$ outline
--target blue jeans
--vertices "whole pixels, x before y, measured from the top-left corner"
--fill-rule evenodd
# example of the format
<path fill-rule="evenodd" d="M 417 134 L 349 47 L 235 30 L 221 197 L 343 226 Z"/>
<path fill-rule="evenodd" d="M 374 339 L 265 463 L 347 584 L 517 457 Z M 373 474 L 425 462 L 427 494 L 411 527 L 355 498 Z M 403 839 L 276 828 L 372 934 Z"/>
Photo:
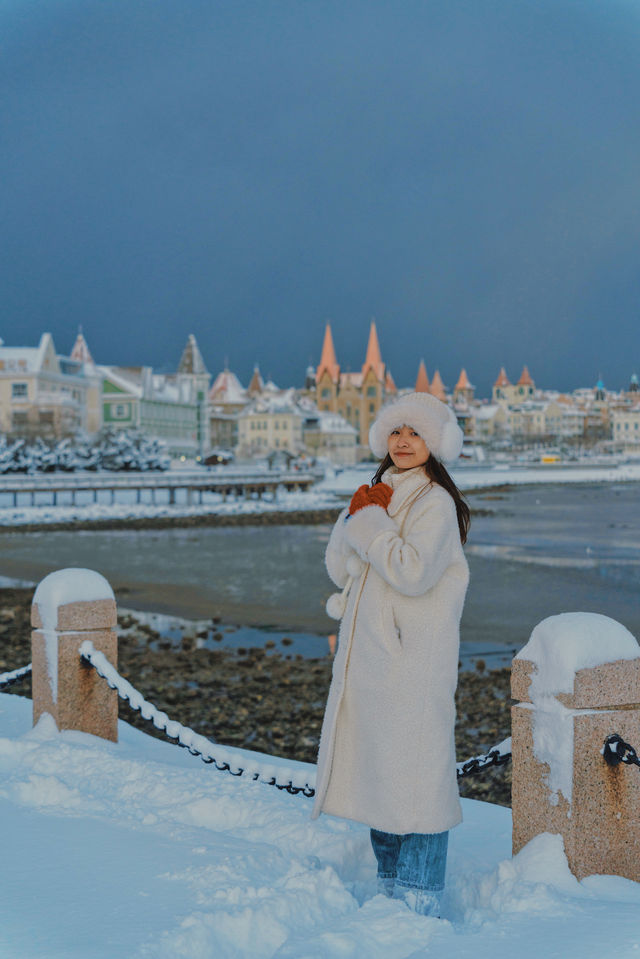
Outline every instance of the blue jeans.
<path fill-rule="evenodd" d="M 444 887 L 448 841 L 448 832 L 429 834 L 412 833 L 401 835 L 393 834 L 371 829 L 371 840 L 378 867 L 378 879 L 380 887 L 387 895 L 405 899 L 414 910 L 427 914 L 438 915 L 440 896 Z M 419 909 L 415 903 L 417 897 L 410 892 L 418 892 L 417 901 L 424 906 Z"/>

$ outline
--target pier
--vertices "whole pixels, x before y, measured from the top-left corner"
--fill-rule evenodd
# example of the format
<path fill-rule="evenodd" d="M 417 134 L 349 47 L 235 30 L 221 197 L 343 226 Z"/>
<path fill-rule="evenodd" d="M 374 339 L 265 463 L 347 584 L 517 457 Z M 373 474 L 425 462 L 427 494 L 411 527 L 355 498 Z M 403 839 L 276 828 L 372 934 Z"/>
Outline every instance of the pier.
<path fill-rule="evenodd" d="M 230 496 L 237 498 L 261 497 L 266 493 L 276 498 L 278 490 L 295 491 L 307 490 L 318 478 L 313 472 L 229 470 L 222 472 L 192 471 L 93 473 L 61 473 L 0 476 L 0 504 L 7 506 L 77 505 L 77 495 L 83 492 L 82 502 L 86 505 L 88 492 L 90 502 L 97 503 L 99 494 L 103 494 L 100 501 L 114 503 L 118 492 L 133 493 L 135 503 L 141 503 L 143 491 L 150 491 L 151 503 L 156 503 L 158 492 L 168 493 L 168 505 L 175 505 L 178 490 L 186 491 L 186 505 L 200 505 L 204 493 L 219 493 L 224 501 Z"/>

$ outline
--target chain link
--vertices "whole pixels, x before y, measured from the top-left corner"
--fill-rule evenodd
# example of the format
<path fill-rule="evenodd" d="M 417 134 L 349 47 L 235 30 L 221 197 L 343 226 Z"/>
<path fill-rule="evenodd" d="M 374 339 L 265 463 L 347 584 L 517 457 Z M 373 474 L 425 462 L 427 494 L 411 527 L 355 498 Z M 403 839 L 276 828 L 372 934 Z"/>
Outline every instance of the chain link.
<path fill-rule="evenodd" d="M 621 763 L 626 764 L 632 764 L 640 767 L 640 760 L 634 748 L 629 744 L 625 742 L 619 734 L 615 733 L 606 738 L 601 752 L 605 760 L 609 766 L 614 767 Z"/>
<path fill-rule="evenodd" d="M 13 671 L 0 674 L 0 688 L 7 688 L 15 683 L 19 682 L 24 677 L 31 674 L 32 670 L 32 664 L 27 664 L 29 665 L 17 669 Z"/>
<path fill-rule="evenodd" d="M 251 762 L 249 771 L 237 763 L 233 768 L 230 762 L 213 756 L 214 744 L 188 727 L 183 726 L 176 721 L 171 721 L 166 713 L 161 712 L 151 703 L 145 700 L 139 692 L 125 679 L 121 676 L 104 655 L 95 649 L 90 641 L 85 640 L 79 650 L 80 656 L 91 665 L 133 710 L 139 712 L 144 719 L 150 721 L 170 739 L 196 757 L 220 770 L 240 778 L 246 771 L 253 781 L 260 780 L 292 795 L 302 795 L 311 799 L 315 794 L 315 788 L 308 783 L 296 786 L 291 779 L 279 782 L 272 765 L 256 769 L 256 764 Z M 240 754 L 236 754 L 241 761 L 245 758 Z M 224 747 L 219 747 L 222 754 L 226 751 Z"/>
<path fill-rule="evenodd" d="M 238 778 L 247 772 L 254 782 L 258 780 L 294 795 L 301 795 L 311 799 L 315 794 L 315 788 L 308 783 L 296 786 L 291 779 L 280 783 L 271 766 L 247 770 L 239 764 L 233 769 L 230 762 L 215 757 L 212 751 L 215 745 L 191 729 L 169 719 L 166 713 L 161 712 L 151 703 L 143 699 L 142 695 L 126 680 L 120 675 L 102 653 L 96 651 L 91 642 L 86 639 L 79 648 L 80 656 L 93 667 L 131 708 L 140 713 L 144 719 L 150 721 L 171 740 L 205 763 L 214 765 L 216 769 L 228 772 Z M 458 780 L 481 773 L 492 767 L 503 766 L 511 760 L 511 739 L 509 738 L 483 755 L 471 758 L 456 765 Z M 238 759 L 243 760 L 242 754 L 237 754 Z"/>
<path fill-rule="evenodd" d="M 494 766 L 500 766 L 504 765 L 510 761 L 512 757 L 511 748 L 511 740 L 507 739 L 484 755 L 478 756 L 457 764 L 457 778 L 458 780 L 481 773 Z"/>

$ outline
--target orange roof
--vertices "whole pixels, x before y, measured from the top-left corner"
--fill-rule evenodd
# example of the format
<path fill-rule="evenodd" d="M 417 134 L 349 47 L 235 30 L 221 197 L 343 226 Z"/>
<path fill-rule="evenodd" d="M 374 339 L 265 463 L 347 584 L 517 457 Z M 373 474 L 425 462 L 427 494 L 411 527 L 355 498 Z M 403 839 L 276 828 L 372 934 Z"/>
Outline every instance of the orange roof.
<path fill-rule="evenodd" d="M 438 399 L 445 401 L 446 397 L 444 385 L 438 370 L 436 370 L 431 383 L 430 393 Z"/>
<path fill-rule="evenodd" d="M 423 392 L 428 393 L 430 390 L 430 385 L 424 361 L 421 359 L 419 367 L 418 374 L 415 386 L 415 392 Z"/>
<path fill-rule="evenodd" d="M 397 388 L 390 371 L 387 369 L 385 380 L 385 391 L 388 393 L 397 393 Z"/>
<path fill-rule="evenodd" d="M 502 386 L 502 387 L 511 385 L 504 368 L 502 366 L 499 375 L 493 386 L 499 387 L 497 386 Z"/>
<path fill-rule="evenodd" d="M 362 368 L 363 378 L 371 367 L 379 381 L 384 381 L 384 365 L 382 361 L 375 323 L 373 320 L 371 325 L 365 361 Z"/>
<path fill-rule="evenodd" d="M 455 390 L 474 389 L 474 388 L 470 382 L 466 373 L 466 369 L 462 368 L 458 381 L 455 387 Z"/>
<path fill-rule="evenodd" d="M 326 325 L 321 358 L 316 373 L 316 382 L 319 382 L 321 376 L 325 370 L 329 373 L 330 378 L 334 383 L 338 381 L 340 369 L 336 357 L 332 337 L 330 324 Z"/>
<path fill-rule="evenodd" d="M 532 379 L 528 370 L 526 364 L 523 368 L 520 378 L 517 385 L 521 385 L 534 386 L 534 383 Z"/>

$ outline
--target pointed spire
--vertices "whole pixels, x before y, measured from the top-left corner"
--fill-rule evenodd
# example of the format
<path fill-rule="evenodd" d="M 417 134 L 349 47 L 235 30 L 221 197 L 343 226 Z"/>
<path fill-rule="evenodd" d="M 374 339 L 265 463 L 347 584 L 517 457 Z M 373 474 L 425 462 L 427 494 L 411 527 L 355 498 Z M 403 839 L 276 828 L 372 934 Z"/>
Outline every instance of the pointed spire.
<path fill-rule="evenodd" d="M 80 325 L 78 334 L 72 350 L 70 356 L 73 360 L 91 365 L 95 365 L 88 346 L 82 332 L 82 328 Z"/>
<path fill-rule="evenodd" d="M 528 370 L 526 364 L 523 369 L 519 379 L 517 385 L 524 386 L 534 386 L 534 383 Z"/>
<path fill-rule="evenodd" d="M 438 399 L 444 402 L 446 399 L 445 387 L 438 370 L 436 370 L 431 383 L 430 393 Z"/>
<path fill-rule="evenodd" d="M 332 336 L 330 324 L 327 322 L 324 338 L 320 362 L 316 372 L 316 381 L 318 382 L 323 372 L 327 371 L 333 383 L 338 382 L 340 368 L 337 362 Z"/>
<path fill-rule="evenodd" d="M 384 381 L 384 365 L 382 361 L 375 322 L 372 320 L 371 324 L 366 356 L 362 369 L 363 378 L 371 367 L 379 381 Z"/>
<path fill-rule="evenodd" d="M 474 389 L 468 378 L 466 371 L 463 367 L 458 380 L 454 389 L 457 391 L 460 390 L 467 390 Z"/>
<path fill-rule="evenodd" d="M 264 383 L 260 373 L 258 364 L 255 364 L 253 374 L 250 382 L 247 391 L 250 396 L 254 396 L 263 392 L 264 388 Z"/>
<path fill-rule="evenodd" d="M 430 384 L 425 365 L 424 360 L 421 358 L 415 387 L 415 392 L 419 392 L 430 393 Z"/>
<path fill-rule="evenodd" d="M 385 377 L 385 392 L 388 394 L 393 394 L 397 393 L 397 388 L 391 373 L 388 369 Z"/>
<path fill-rule="evenodd" d="M 511 385 L 506 373 L 504 366 L 501 369 L 497 379 L 494 384 L 495 387 L 503 387 Z"/>
<path fill-rule="evenodd" d="M 178 373 L 196 375 L 208 375 L 208 371 L 206 367 L 197 343 L 196 338 L 193 334 L 189 334 L 178 368 Z"/>

